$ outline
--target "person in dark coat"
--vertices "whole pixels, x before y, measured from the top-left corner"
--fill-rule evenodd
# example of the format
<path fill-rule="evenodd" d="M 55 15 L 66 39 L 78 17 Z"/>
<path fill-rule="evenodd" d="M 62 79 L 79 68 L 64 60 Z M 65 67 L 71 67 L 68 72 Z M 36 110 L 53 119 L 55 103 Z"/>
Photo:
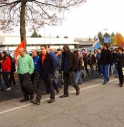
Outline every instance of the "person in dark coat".
<path fill-rule="evenodd" d="M 79 95 L 80 91 L 80 90 L 76 83 L 75 82 L 75 69 L 76 69 L 78 64 L 78 60 L 75 54 L 71 52 L 68 45 L 64 45 L 63 50 L 62 66 L 63 75 L 64 85 L 64 94 L 60 96 L 60 98 L 69 97 L 68 86 L 69 85 L 68 80 L 70 80 L 70 82 L 75 89 L 76 91 L 76 95 Z"/>
<path fill-rule="evenodd" d="M 100 68 L 100 60 L 101 54 L 101 50 L 102 49 L 98 48 L 98 51 L 96 55 L 96 59 L 98 67 L 99 77 L 101 77 L 102 76 Z"/>
<path fill-rule="evenodd" d="M 75 50 L 74 52 L 78 59 L 78 64 L 76 69 L 75 70 L 75 83 L 78 84 L 78 83 L 82 84 L 81 72 L 82 70 L 82 58 L 78 52 L 78 50 Z"/>
<path fill-rule="evenodd" d="M 84 67 L 88 75 L 89 75 L 89 71 L 87 67 L 88 63 L 88 57 L 85 49 L 82 49 L 82 54 L 84 63 Z"/>
<path fill-rule="evenodd" d="M 112 58 L 111 71 L 112 76 L 113 75 L 115 71 L 116 76 L 115 74 L 115 77 L 118 77 L 117 64 L 117 58 L 118 54 L 117 53 L 118 49 L 114 49 L 112 54 Z"/>
<path fill-rule="evenodd" d="M 109 69 L 112 59 L 112 54 L 110 50 L 109 51 L 107 43 L 104 43 L 103 46 L 103 48 L 101 52 L 100 63 L 100 69 L 102 74 L 104 78 L 103 86 L 104 85 L 109 81 Z"/>
<path fill-rule="evenodd" d="M 13 85 L 16 85 L 14 74 L 14 73 L 16 70 L 15 62 L 13 58 L 9 55 L 9 57 L 11 61 L 11 65 L 10 78 L 10 86 L 13 82 Z"/>
<path fill-rule="evenodd" d="M 38 62 L 40 77 L 38 86 L 37 91 L 36 99 L 33 101 L 30 102 L 37 105 L 41 104 L 40 103 L 40 101 L 42 97 L 45 86 L 45 84 L 46 84 L 50 91 L 50 101 L 49 99 L 48 103 L 53 103 L 55 100 L 55 94 L 53 84 L 53 78 L 56 67 L 54 59 L 47 51 L 46 49 L 47 49 L 46 45 L 42 45 L 40 46 L 41 50 L 41 54 Z"/>
<path fill-rule="evenodd" d="M 39 56 L 37 55 L 37 51 L 36 50 L 32 50 L 32 55 L 34 66 L 34 71 L 31 75 L 31 79 L 34 90 L 35 94 L 37 92 L 37 88 L 40 76 L 39 71 L 39 64 L 38 66 Z"/>
<path fill-rule="evenodd" d="M 90 70 L 91 70 L 90 74 L 92 74 L 94 71 L 94 64 L 96 63 L 96 59 L 92 51 L 93 50 L 90 50 L 90 54 L 88 56 L 88 63 L 90 66 Z"/>
<path fill-rule="evenodd" d="M 121 86 L 119 87 L 123 87 L 123 79 L 124 71 L 122 71 L 122 68 L 124 68 L 124 59 L 123 48 L 122 47 L 118 47 L 118 51 L 117 60 L 117 68 L 119 79 L 119 84 L 117 84 Z"/>

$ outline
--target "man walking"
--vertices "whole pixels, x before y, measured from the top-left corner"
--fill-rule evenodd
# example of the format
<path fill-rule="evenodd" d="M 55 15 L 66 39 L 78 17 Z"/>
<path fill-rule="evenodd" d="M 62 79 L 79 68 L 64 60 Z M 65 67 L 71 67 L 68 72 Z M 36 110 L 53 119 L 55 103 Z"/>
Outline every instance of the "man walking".
<path fill-rule="evenodd" d="M 18 61 L 17 72 L 18 74 L 20 83 L 24 98 L 21 100 L 20 101 L 20 102 L 24 102 L 30 100 L 28 99 L 32 100 L 34 96 L 33 93 L 33 88 L 31 84 L 31 74 L 33 73 L 34 69 L 34 65 L 32 57 L 26 54 L 26 52 L 24 48 L 20 48 L 19 51 L 20 58 L 19 56 Z"/>
<path fill-rule="evenodd" d="M 31 79 L 34 90 L 35 93 L 37 93 L 37 88 L 40 76 L 39 71 L 39 64 L 38 66 L 39 56 L 37 55 L 37 51 L 36 50 L 32 50 L 32 56 L 34 64 L 34 71 L 31 76 Z"/>
<path fill-rule="evenodd" d="M 42 45 L 40 46 L 41 50 L 41 55 L 38 63 L 40 72 L 40 78 L 38 88 L 36 97 L 35 101 L 31 101 L 31 103 L 38 105 L 40 104 L 40 102 L 43 92 L 45 84 L 47 85 L 50 91 L 50 101 L 49 99 L 48 103 L 53 103 L 55 100 L 55 95 L 53 85 L 53 76 L 56 68 L 54 59 L 53 58 L 47 51 L 47 47 L 46 45 Z"/>
<path fill-rule="evenodd" d="M 100 63 L 100 69 L 102 74 L 104 78 L 103 86 L 104 85 L 109 81 L 109 70 L 110 64 L 112 60 L 112 54 L 110 50 L 109 51 L 107 43 L 104 43 L 103 46 L 103 48 L 101 52 Z"/>
<path fill-rule="evenodd" d="M 69 86 L 68 82 L 70 79 L 70 82 L 72 85 L 76 90 L 76 95 L 79 95 L 80 91 L 80 90 L 76 83 L 75 82 L 75 71 L 77 67 L 78 63 L 78 60 L 75 54 L 71 52 L 68 45 L 64 45 L 63 50 L 62 66 L 62 67 L 64 82 L 64 94 L 60 96 L 60 98 L 69 97 L 68 88 L 68 84 Z"/>

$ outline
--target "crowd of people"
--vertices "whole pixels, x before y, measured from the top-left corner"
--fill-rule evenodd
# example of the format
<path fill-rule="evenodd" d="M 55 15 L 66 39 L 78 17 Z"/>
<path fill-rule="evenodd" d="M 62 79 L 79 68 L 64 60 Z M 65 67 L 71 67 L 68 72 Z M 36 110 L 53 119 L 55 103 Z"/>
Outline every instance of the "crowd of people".
<path fill-rule="evenodd" d="M 64 45 L 62 49 L 50 49 L 50 45 L 41 45 L 40 48 L 40 52 L 35 51 L 37 50 L 32 50 L 32 54 L 28 55 L 23 47 L 18 50 L 19 54 L 18 62 L 16 63 L 14 59 L 9 55 L 8 55 L 6 51 L 3 51 L 0 55 L 0 90 L 4 90 L 3 84 L 3 80 L 6 87 L 5 91 L 10 91 L 11 89 L 11 84 L 16 85 L 15 76 L 14 78 L 14 73 L 17 72 L 21 88 L 23 95 L 23 99 L 19 101 L 22 102 L 29 101 L 34 104 L 39 105 L 43 94 L 49 93 L 50 95 L 50 99 L 47 103 L 53 103 L 55 100 L 55 89 L 57 94 L 58 92 L 59 94 L 59 89 L 64 85 L 63 91 L 63 95 L 60 96 L 60 98 L 69 97 L 69 95 L 68 88 L 70 83 L 73 87 L 74 87 L 76 92 L 75 94 L 78 95 L 80 94 L 80 89 L 78 84 L 82 84 L 82 80 L 85 76 L 89 76 L 93 74 L 95 72 L 93 71 L 98 71 L 98 75 L 99 77 L 103 77 L 104 81 L 103 80 L 103 85 L 107 84 L 109 80 L 110 75 L 114 75 L 115 73 L 115 77 L 119 79 L 119 83 L 120 87 L 123 87 L 124 56 L 122 47 L 115 48 L 114 50 L 109 49 L 108 45 L 109 44 L 105 43 L 99 48 L 94 50 L 93 52 L 91 49 L 89 55 L 84 48 L 80 54 L 78 50 L 70 51 L 70 50 L 68 45 Z M 60 85 L 59 82 L 60 78 L 62 82 Z M 34 94 L 36 94 L 36 98 L 34 100 Z M 17 69 L 16 67 L 15 63 L 16 65 L 17 64 Z"/>

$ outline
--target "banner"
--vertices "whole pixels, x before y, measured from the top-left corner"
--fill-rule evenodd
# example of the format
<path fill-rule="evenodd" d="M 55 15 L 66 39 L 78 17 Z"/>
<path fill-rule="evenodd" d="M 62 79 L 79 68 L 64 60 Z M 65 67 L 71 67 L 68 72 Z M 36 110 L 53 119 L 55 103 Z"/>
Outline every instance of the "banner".
<path fill-rule="evenodd" d="M 92 50 L 98 49 L 100 47 L 101 43 L 99 42 L 99 38 L 94 38 L 94 44 L 92 46 Z"/>

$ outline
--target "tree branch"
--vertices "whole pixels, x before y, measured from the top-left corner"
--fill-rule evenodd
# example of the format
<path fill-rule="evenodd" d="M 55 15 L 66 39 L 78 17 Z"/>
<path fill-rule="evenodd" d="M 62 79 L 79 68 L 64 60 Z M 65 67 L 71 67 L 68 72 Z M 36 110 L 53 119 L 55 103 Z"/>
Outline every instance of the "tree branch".
<path fill-rule="evenodd" d="M 17 0 L 15 1 L 10 3 L 4 2 L 0 2 L 0 7 L 9 6 L 15 4 L 17 4 L 21 2 L 21 0 Z"/>

